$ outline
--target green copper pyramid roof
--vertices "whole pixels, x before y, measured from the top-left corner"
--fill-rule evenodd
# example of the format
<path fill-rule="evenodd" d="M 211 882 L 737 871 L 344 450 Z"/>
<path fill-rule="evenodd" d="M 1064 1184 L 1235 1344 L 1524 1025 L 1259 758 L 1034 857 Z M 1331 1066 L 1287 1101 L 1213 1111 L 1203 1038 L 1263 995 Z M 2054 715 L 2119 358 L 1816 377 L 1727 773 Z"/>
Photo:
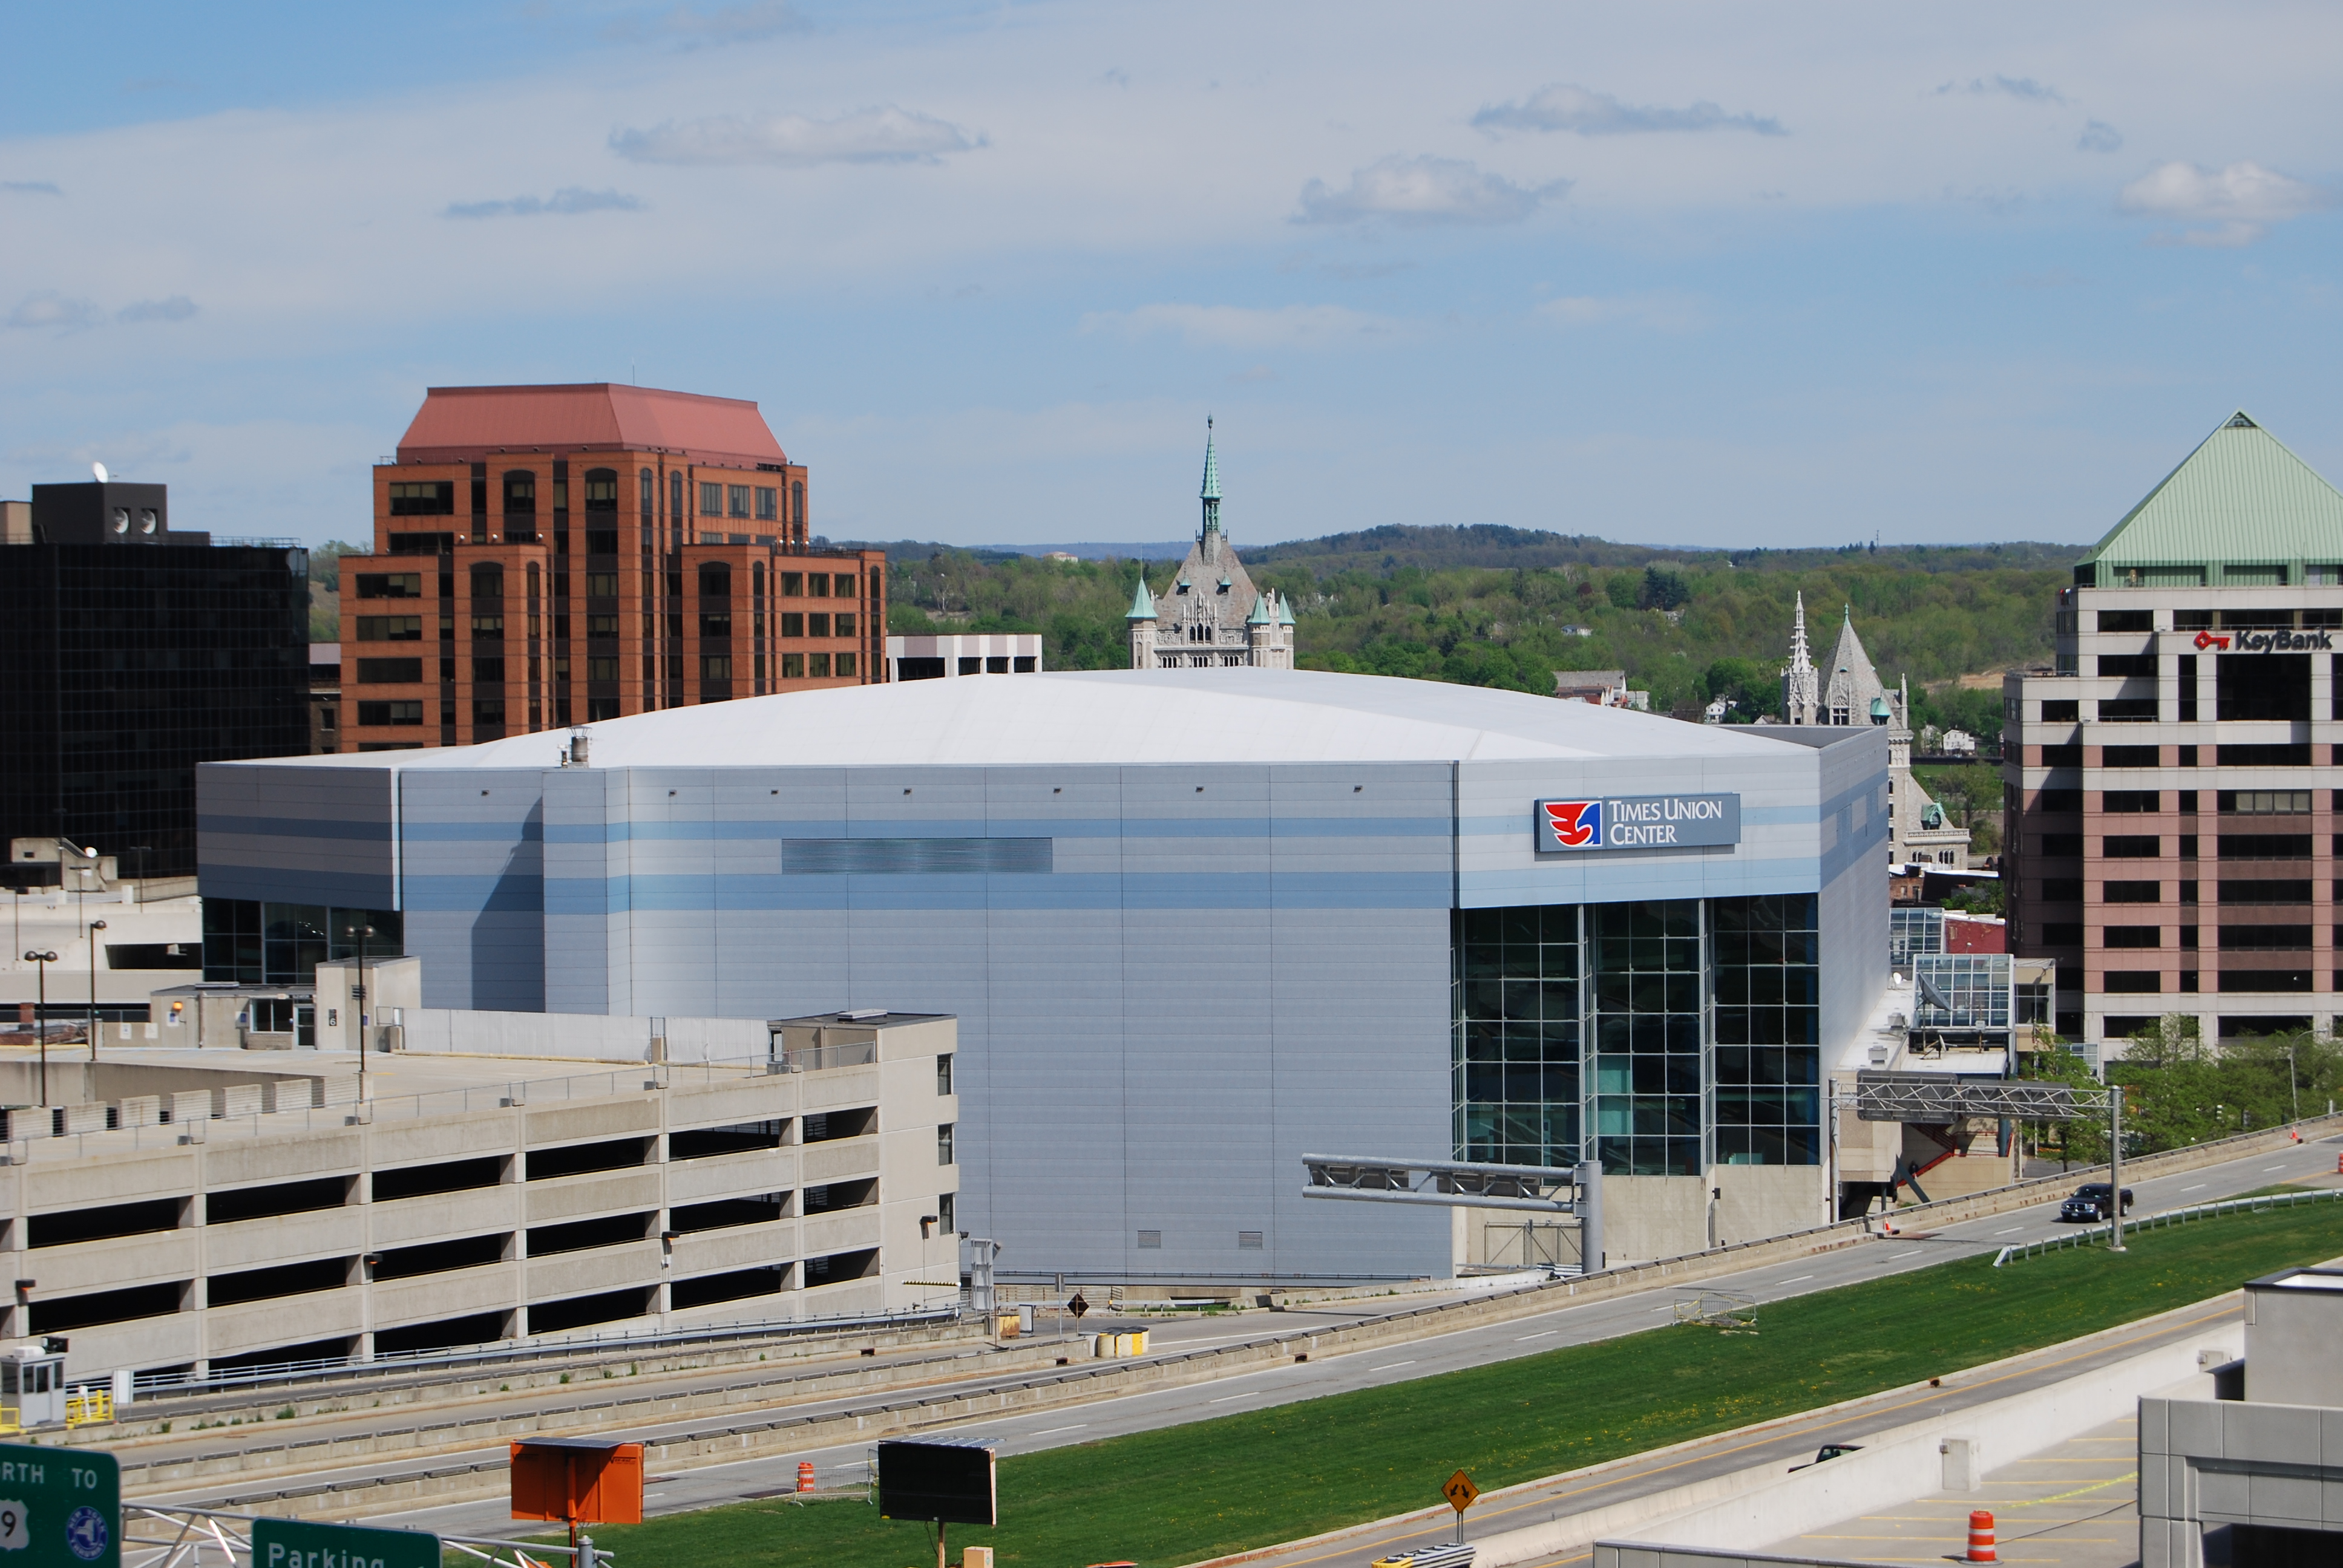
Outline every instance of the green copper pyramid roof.
<path fill-rule="evenodd" d="M 1277 598 L 1277 609 L 1278 620 L 1281 625 L 1291 627 L 1295 623 L 1290 601 L 1280 595 Z"/>
<path fill-rule="evenodd" d="M 1270 610 L 1266 596 L 1257 596 L 1253 606 L 1246 619 L 1246 625 L 1274 625 L 1274 618 Z"/>
<path fill-rule="evenodd" d="M 1142 574 L 1137 585 L 1131 607 L 1125 618 L 1133 620 L 1152 620 L 1158 618 L 1157 609 Z"/>
<path fill-rule="evenodd" d="M 2343 494 L 2241 411 L 2212 433 L 2099 541 L 2088 557 L 2101 587 L 2126 586 L 2127 568 L 2143 586 L 2171 579 L 2157 568 L 2215 568 L 2228 563 L 2247 565 L 2343 564 Z M 2224 578 L 2217 569 L 2194 579 L 2217 587 Z M 2268 582 L 2266 571 L 2251 580 Z"/>
<path fill-rule="evenodd" d="M 1220 500 L 1221 495 L 1216 457 L 1211 432 L 1211 422 L 1208 417 L 1208 437 L 1202 483 L 1200 494 L 1201 499 Z"/>

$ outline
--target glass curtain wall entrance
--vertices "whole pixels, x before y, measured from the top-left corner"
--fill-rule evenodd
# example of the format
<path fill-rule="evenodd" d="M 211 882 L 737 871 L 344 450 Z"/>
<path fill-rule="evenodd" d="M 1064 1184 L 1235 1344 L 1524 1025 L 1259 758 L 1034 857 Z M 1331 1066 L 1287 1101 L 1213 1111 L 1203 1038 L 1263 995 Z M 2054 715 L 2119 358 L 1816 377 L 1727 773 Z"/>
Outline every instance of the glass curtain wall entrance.
<path fill-rule="evenodd" d="M 1453 920 L 1453 1098 L 1457 1159 L 1555 1167 L 1594 1157 L 1613 1174 L 1698 1175 L 1714 1163 L 1819 1164 L 1822 1153 L 1815 897 L 1787 896 L 1584 906 L 1538 906 L 1458 911 Z"/>

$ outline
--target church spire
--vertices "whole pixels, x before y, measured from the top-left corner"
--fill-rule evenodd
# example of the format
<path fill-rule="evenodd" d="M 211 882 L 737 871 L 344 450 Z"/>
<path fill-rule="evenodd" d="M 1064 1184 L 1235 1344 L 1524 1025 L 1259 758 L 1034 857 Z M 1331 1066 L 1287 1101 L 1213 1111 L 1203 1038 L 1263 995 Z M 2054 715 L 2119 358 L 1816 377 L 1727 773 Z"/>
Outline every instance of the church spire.
<path fill-rule="evenodd" d="M 1801 593 L 1796 596 L 1790 661 L 1783 671 L 1783 697 L 1786 721 L 1795 726 L 1820 723 L 1821 683 L 1812 661 Z"/>
<path fill-rule="evenodd" d="M 1212 548 L 1220 533 L 1220 508 L 1221 494 L 1216 456 L 1212 434 L 1213 420 L 1208 414 L 1208 435 L 1202 483 L 1200 493 L 1202 513 L 1199 541 L 1206 544 L 1206 559 L 1212 559 L 1215 552 Z"/>

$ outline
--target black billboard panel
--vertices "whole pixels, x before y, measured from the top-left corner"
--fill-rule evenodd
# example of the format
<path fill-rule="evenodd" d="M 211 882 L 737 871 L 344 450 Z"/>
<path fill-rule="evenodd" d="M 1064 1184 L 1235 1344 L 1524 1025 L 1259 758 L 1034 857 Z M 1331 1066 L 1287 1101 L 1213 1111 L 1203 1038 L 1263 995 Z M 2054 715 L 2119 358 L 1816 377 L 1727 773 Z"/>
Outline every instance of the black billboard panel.
<path fill-rule="evenodd" d="M 892 1440 L 878 1443 L 879 1508 L 889 1518 L 991 1526 L 996 1524 L 995 1456 L 989 1443 Z"/>

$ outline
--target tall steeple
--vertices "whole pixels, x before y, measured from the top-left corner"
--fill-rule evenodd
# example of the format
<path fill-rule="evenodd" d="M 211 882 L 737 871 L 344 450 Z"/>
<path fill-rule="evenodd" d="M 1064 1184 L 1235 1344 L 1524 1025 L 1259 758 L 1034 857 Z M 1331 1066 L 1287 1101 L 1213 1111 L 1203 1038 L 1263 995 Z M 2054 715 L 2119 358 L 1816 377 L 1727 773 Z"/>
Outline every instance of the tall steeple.
<path fill-rule="evenodd" d="M 1199 538 L 1204 559 L 1209 562 L 1217 560 L 1221 540 L 1220 508 L 1221 496 L 1216 456 L 1212 434 L 1213 420 L 1208 414 L 1208 436 L 1202 482 L 1200 493 L 1202 513 Z"/>
<path fill-rule="evenodd" d="M 1796 597 L 1790 662 L 1782 673 L 1785 722 L 1795 725 L 1811 725 L 1821 721 L 1819 714 L 1821 693 L 1818 673 L 1812 662 L 1801 594 Z"/>

